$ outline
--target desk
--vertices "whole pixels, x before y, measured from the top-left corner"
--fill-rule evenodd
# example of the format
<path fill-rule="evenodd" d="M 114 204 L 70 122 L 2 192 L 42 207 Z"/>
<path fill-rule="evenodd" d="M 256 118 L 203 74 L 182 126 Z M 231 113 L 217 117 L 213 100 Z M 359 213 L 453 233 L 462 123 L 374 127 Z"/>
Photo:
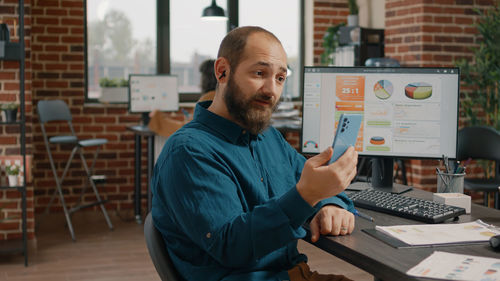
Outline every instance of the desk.
<path fill-rule="evenodd" d="M 128 126 L 127 129 L 135 133 L 135 177 L 134 182 L 135 186 L 134 193 L 134 213 L 137 224 L 142 224 L 141 205 L 142 194 L 141 193 L 141 140 L 143 136 L 147 138 L 148 153 L 147 158 L 147 191 L 148 209 L 148 213 L 151 209 L 152 195 L 149 185 L 152 173 L 152 169 L 154 164 L 154 137 L 155 133 L 150 130 L 147 126 L 142 125 Z"/>
<path fill-rule="evenodd" d="M 454 253 L 473 255 L 496 258 L 500 258 L 500 253 L 494 252 L 488 243 L 462 246 L 451 246 L 420 248 L 413 248 L 397 249 L 361 231 L 361 229 L 374 227 L 373 223 L 363 219 L 356 218 L 355 229 L 351 235 L 334 237 L 328 237 L 322 236 L 314 245 L 362 269 L 375 276 L 376 279 L 387 280 L 432 280 L 427 278 L 426 279 L 407 276 L 406 272 L 411 268 L 430 255 L 433 251 L 437 250 Z M 500 225 L 500 211 L 475 204 L 472 204 L 471 215 L 461 215 L 458 223 L 473 221 L 479 219 L 491 224 Z M 389 226 L 387 225 L 420 224 L 420 222 L 360 208 L 358 209 L 373 217 L 377 225 Z M 404 194 L 408 196 L 432 200 L 432 193 L 416 189 Z"/>

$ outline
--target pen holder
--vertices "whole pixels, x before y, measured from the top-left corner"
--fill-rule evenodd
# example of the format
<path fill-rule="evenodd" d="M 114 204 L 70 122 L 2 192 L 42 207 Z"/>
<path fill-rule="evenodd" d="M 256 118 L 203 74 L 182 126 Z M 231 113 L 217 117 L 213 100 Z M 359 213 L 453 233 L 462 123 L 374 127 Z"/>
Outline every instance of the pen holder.
<path fill-rule="evenodd" d="M 437 173 L 437 192 L 440 193 L 459 193 L 463 194 L 464 190 L 464 182 L 465 172 L 463 173 L 457 174 L 445 173 L 439 172 L 441 173 Z"/>

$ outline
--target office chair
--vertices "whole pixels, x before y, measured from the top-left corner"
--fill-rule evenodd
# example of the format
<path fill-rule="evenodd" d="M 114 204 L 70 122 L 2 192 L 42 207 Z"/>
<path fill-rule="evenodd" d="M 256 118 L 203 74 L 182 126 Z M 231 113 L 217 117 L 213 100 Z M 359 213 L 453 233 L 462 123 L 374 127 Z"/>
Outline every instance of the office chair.
<path fill-rule="evenodd" d="M 470 158 L 475 160 L 478 159 L 490 160 L 495 161 L 495 174 L 494 178 L 486 179 L 464 179 L 464 190 L 479 191 L 484 192 L 484 205 L 488 206 L 489 193 L 495 193 L 494 207 L 499 210 L 499 198 L 500 176 L 500 133 L 491 127 L 481 126 L 472 126 L 470 127 L 466 127 L 458 131 L 458 151 L 457 160 L 462 161 Z"/>
<path fill-rule="evenodd" d="M 183 280 L 179 273 L 177 271 L 175 267 L 168 254 L 165 243 L 161 234 L 154 225 L 153 220 L 151 213 L 149 213 L 146 217 L 144 225 L 144 233 L 147 246 L 150 256 L 157 271 L 162 281 L 179 281 Z"/>
<path fill-rule="evenodd" d="M 48 214 L 51 204 L 58 193 L 71 237 L 75 241 L 76 241 L 70 215 L 75 212 L 81 209 L 98 205 L 99 204 L 109 228 L 113 230 L 113 226 L 104 205 L 108 201 L 102 200 L 96 187 L 95 182 L 103 179 L 103 176 L 93 175 L 95 163 L 101 146 L 107 143 L 107 139 L 95 139 L 79 140 L 76 136 L 72 123 L 72 118 L 70 110 L 64 101 L 60 100 L 52 100 L 48 101 L 38 101 L 37 108 L 42 132 L 51 167 L 56 184 L 56 188 L 44 212 Z M 62 189 L 62 184 L 74 157 L 78 151 L 87 177 L 79 199 L 74 207 L 70 209 L 67 208 Z M 58 177 L 58 175 L 50 147 L 51 144 L 62 145 L 73 145 L 72 150 L 61 177 Z M 46 131 L 45 124 L 53 121 L 66 121 L 70 130 L 71 135 L 63 135 L 48 137 Z M 80 205 L 89 183 L 92 188 L 98 201 L 91 203 L 84 205 Z M 90 168 L 88 167 L 82 149 L 86 147 L 97 147 Z"/>

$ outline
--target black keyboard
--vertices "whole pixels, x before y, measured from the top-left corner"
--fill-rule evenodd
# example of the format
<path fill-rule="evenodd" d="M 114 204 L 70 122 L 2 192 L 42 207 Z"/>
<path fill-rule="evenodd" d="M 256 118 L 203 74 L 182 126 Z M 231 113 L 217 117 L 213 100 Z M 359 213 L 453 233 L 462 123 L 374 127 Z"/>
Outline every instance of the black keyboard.
<path fill-rule="evenodd" d="M 422 199 L 413 198 L 397 194 L 381 191 L 371 189 L 363 190 L 363 191 L 348 193 L 349 197 L 353 200 L 355 206 L 380 212 L 386 213 L 397 216 L 411 219 L 428 223 L 439 223 L 451 218 L 454 218 L 465 213 L 465 209 L 460 207 L 456 207 Z"/>

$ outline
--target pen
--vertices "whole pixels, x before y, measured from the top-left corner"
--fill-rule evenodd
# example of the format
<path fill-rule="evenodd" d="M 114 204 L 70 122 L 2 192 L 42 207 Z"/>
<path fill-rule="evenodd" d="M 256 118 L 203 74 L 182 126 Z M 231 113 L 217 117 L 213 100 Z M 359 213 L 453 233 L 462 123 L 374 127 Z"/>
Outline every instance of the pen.
<path fill-rule="evenodd" d="M 449 167 L 448 158 L 448 157 L 443 154 L 442 156 L 443 158 L 443 162 L 445 163 L 443 163 L 445 167 L 446 173 L 451 173 L 451 171 Z"/>
<path fill-rule="evenodd" d="M 363 218 L 372 222 L 374 222 L 374 219 L 371 217 L 365 214 L 361 213 L 355 209 L 354 209 L 353 213 L 355 216 L 359 216 L 359 217 Z"/>
<path fill-rule="evenodd" d="M 461 167 L 460 166 L 460 161 L 457 161 L 455 164 L 454 174 L 457 174 L 459 171 Z"/>

